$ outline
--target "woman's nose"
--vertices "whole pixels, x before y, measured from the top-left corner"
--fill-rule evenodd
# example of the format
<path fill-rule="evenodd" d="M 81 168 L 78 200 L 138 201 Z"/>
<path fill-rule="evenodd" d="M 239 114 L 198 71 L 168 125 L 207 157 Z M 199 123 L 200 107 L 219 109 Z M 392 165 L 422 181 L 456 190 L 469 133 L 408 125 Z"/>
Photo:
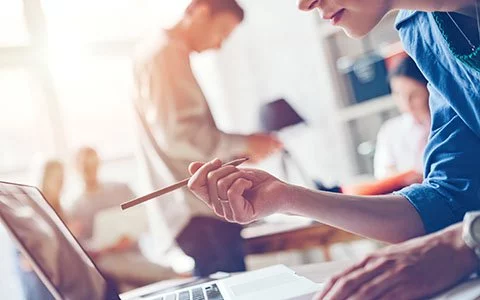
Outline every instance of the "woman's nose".
<path fill-rule="evenodd" d="M 313 9 L 318 5 L 321 0 L 298 0 L 298 8 L 301 10 L 305 11 L 309 11 Z"/>

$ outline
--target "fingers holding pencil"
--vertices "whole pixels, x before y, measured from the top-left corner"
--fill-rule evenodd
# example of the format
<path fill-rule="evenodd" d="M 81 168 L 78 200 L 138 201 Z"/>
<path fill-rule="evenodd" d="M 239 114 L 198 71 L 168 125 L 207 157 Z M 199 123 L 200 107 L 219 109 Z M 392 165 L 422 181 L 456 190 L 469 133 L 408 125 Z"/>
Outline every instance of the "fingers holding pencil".
<path fill-rule="evenodd" d="M 121 205 L 122 211 L 133 207 L 166 194 L 178 189 L 187 186 L 191 182 L 198 182 L 198 177 L 197 180 L 192 180 L 191 178 L 187 178 L 183 180 L 165 188 L 156 191 L 152 193 L 130 201 L 126 202 Z M 190 165 L 189 170 L 191 174 L 195 173 L 202 168 L 204 168 L 201 174 L 207 174 L 210 172 L 223 167 L 230 168 L 234 168 L 244 163 L 250 159 L 248 158 L 241 158 L 222 165 L 221 161 L 217 159 L 207 163 L 203 163 L 195 162 Z M 206 193 L 208 194 L 208 189 Z M 204 199 L 203 197 L 200 199 Z"/>

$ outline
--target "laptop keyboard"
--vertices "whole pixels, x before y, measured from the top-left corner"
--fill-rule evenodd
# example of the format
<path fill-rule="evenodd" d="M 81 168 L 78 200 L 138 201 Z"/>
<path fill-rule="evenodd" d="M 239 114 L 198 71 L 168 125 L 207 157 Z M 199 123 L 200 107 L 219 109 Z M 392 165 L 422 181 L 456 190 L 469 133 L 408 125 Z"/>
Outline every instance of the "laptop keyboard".
<path fill-rule="evenodd" d="M 190 293 L 189 291 L 185 291 L 180 293 L 179 292 L 178 299 L 179 300 L 191 300 Z"/>
<path fill-rule="evenodd" d="M 192 289 L 192 300 L 202 300 L 206 299 L 204 297 L 203 288 L 199 287 L 201 288 L 196 288 Z"/>
<path fill-rule="evenodd" d="M 224 299 L 217 285 L 214 284 L 209 286 L 193 288 L 189 290 L 178 293 L 175 293 L 164 296 L 157 297 L 153 300 L 224 300 Z"/>

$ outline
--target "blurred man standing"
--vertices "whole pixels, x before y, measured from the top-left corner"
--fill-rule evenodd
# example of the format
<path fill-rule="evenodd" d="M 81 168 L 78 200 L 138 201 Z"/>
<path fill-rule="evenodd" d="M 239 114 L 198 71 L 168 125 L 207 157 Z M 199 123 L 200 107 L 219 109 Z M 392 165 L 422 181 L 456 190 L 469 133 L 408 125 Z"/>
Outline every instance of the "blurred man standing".
<path fill-rule="evenodd" d="M 150 189 L 160 188 L 168 180 L 180 180 L 188 177 L 188 164 L 193 161 L 204 161 L 217 157 L 228 160 L 241 156 L 248 156 L 254 161 L 262 160 L 281 147 L 280 141 L 271 136 L 262 134 L 248 135 L 228 134 L 217 128 L 204 95 L 193 74 L 190 63 L 190 54 L 220 48 L 222 44 L 243 20 L 244 12 L 235 0 L 192 0 L 183 17 L 173 28 L 160 33 L 147 44 L 141 46 L 135 65 L 136 91 L 135 105 L 141 125 L 141 152 L 150 181 Z M 215 218 L 212 212 L 189 192 L 185 190 L 183 206 L 174 205 L 169 201 L 157 201 L 156 204 L 161 212 L 170 232 L 184 252 L 195 260 L 197 274 L 203 276 L 218 271 L 243 271 L 245 267 L 239 226 L 226 223 Z"/>

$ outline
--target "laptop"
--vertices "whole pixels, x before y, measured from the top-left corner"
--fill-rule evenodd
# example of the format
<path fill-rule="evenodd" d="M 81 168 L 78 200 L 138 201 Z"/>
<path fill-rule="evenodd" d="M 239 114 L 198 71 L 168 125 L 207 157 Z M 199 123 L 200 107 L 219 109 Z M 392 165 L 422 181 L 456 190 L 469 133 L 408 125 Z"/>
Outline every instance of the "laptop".
<path fill-rule="evenodd" d="M 0 182 L 0 220 L 9 232 L 20 251 L 32 265 L 34 270 L 51 293 L 55 299 L 78 300 L 102 299 L 143 300 L 236 300 L 269 299 L 310 299 L 322 286 L 303 277 L 299 276 L 292 270 L 282 265 L 275 266 L 218 280 L 203 279 L 178 286 L 165 288 L 161 283 L 142 288 L 123 294 L 118 294 L 115 290 L 114 286 L 99 270 L 37 188 L 13 183 Z"/>

